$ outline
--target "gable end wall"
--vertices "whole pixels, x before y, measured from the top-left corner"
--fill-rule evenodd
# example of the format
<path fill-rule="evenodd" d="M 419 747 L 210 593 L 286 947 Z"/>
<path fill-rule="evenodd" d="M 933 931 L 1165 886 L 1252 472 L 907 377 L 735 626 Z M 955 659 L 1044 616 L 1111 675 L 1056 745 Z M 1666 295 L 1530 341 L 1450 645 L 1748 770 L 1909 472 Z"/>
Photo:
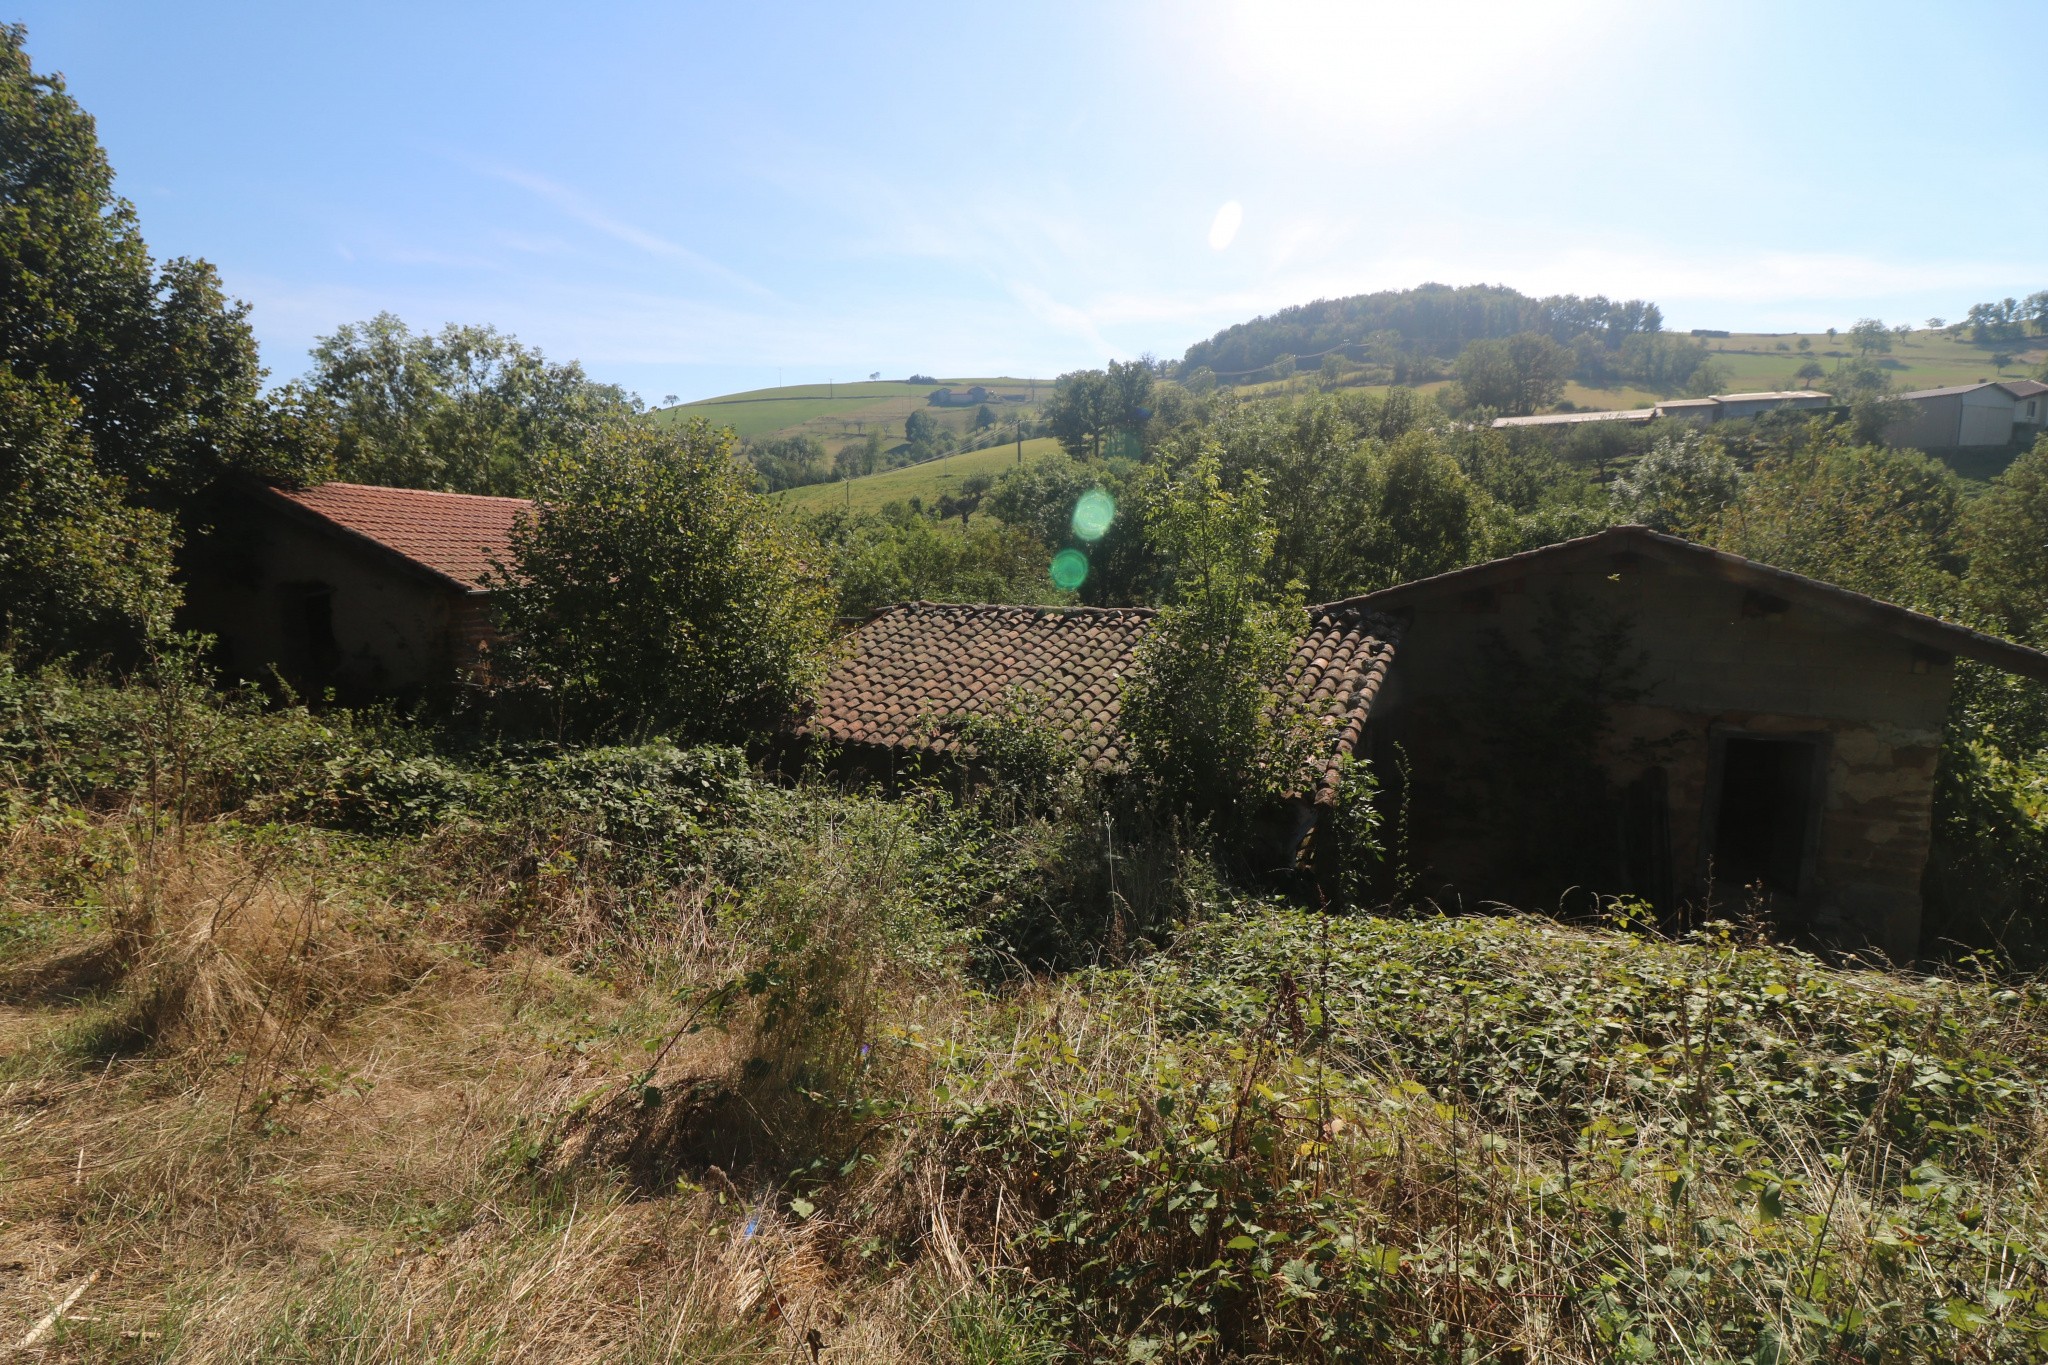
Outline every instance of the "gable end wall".
<path fill-rule="evenodd" d="M 1528 657 L 1541 657 L 1531 644 L 1549 593 L 1562 590 L 1600 614 L 1632 621 L 1632 646 L 1648 656 L 1642 701 L 1616 709 L 1601 751 L 1617 791 L 1658 765 L 1664 769 L 1672 889 L 1681 903 L 1739 900 L 1731 888 L 1711 886 L 1704 844 L 1714 736 L 1717 732 L 1824 737 L 1825 783 L 1811 885 L 1797 913 L 1817 936 L 1848 946 L 1876 946 L 1901 962 L 1918 953 L 1921 875 L 1929 848 L 1933 783 L 1952 678 L 1950 663 L 1886 633 L 1842 623 L 1815 606 L 1760 603 L 1742 588 L 1651 560 L 1536 573 L 1477 601 L 1449 595 L 1416 603 L 1394 663 L 1392 685 L 1375 718 L 1383 755 L 1390 740 L 1404 743 L 1417 794 L 1415 844 L 1426 887 L 1470 900 L 1517 891 L 1515 869 L 1498 865 L 1498 840 L 1460 820 L 1478 804 L 1453 774 L 1485 773 L 1487 761 L 1465 721 L 1491 688 L 1483 645 L 1489 631 L 1498 630 Z"/>

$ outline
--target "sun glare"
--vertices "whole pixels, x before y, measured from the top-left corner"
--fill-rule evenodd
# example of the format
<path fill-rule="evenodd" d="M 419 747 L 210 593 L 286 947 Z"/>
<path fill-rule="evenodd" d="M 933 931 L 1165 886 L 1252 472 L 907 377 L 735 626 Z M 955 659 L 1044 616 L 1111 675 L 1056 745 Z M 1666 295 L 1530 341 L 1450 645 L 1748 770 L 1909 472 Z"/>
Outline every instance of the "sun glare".
<path fill-rule="evenodd" d="M 1208 233 L 1209 244 L 1214 250 L 1221 251 L 1229 247 L 1236 237 L 1243 220 L 1243 207 L 1237 200 L 1226 201 L 1218 210 Z"/>

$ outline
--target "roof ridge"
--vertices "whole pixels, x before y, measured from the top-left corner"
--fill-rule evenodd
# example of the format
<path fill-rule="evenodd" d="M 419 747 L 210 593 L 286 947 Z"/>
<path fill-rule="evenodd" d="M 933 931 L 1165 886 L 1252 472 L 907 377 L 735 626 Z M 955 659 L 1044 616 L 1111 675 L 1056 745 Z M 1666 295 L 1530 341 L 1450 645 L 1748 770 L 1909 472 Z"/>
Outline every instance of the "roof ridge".
<path fill-rule="evenodd" d="M 1327 604 L 1330 608 L 1355 604 L 1371 607 L 1391 598 L 1473 582 L 1485 582 L 1528 564 L 1584 553 L 1602 544 L 1639 546 L 1707 561 L 1777 586 L 1816 594 L 1862 613 L 1875 625 L 1924 644 L 1937 639 L 1951 653 L 1964 655 L 2020 675 L 2048 681 L 2048 654 L 1977 629 L 1830 582 L 1637 524 L 1623 524 L 1589 534 Z"/>
<path fill-rule="evenodd" d="M 874 616 L 891 611 L 916 609 L 953 613 L 976 612 L 1003 613 L 1028 613 L 1039 616 L 1061 615 L 1113 617 L 1150 617 L 1157 614 L 1159 608 L 1146 606 L 1104 606 L 983 603 L 953 603 L 914 599 L 909 601 L 886 604 L 874 609 Z"/>
<path fill-rule="evenodd" d="M 317 483 L 292 486 L 282 482 L 272 481 L 267 484 L 274 490 L 286 494 L 314 492 L 324 489 L 342 489 L 381 493 L 395 493 L 413 496 L 468 499 L 533 505 L 534 499 L 527 497 L 472 493 L 447 490 L 424 489 L 398 485 L 384 485 L 360 483 L 342 480 L 324 480 Z"/>

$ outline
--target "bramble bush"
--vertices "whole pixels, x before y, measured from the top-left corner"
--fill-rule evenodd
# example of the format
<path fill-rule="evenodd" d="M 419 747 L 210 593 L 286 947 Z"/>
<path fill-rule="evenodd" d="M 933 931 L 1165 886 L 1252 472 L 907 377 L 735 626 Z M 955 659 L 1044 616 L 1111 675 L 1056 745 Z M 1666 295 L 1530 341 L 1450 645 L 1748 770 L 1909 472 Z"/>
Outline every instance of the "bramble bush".
<path fill-rule="evenodd" d="M 2041 1200 L 2043 992 L 2028 988 L 1836 972 L 1805 956 L 1704 935 L 1686 944 L 1582 933 L 1517 918 L 1396 922 L 1263 907 L 1201 923 L 1138 968 L 1077 981 L 987 1052 L 950 1053 L 939 1121 L 966 1236 L 997 1239 L 1009 1293 L 1039 1330 L 1084 1359 L 1526 1360 L 2020 1360 L 2048 1351 L 2048 1224 Z"/>

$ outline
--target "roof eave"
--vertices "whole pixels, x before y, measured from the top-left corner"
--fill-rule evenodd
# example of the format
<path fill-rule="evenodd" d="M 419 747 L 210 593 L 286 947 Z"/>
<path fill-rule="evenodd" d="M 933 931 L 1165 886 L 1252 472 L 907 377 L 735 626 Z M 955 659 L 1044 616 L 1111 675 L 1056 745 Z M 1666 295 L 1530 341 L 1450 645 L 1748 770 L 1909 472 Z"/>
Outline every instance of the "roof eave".
<path fill-rule="evenodd" d="M 1775 589 L 1847 620 L 1885 630 L 1931 650 L 1983 662 L 2021 676 L 2048 683 L 2048 654 L 1833 584 L 1639 526 L 1622 526 L 1338 602 L 1391 611 L 1422 597 L 1472 589 L 1515 577 L 1535 566 L 1571 563 L 1625 550 L 1643 553 L 1667 563 L 1700 569 L 1717 578 L 1743 586 Z"/>
<path fill-rule="evenodd" d="M 379 540 L 344 524 L 282 494 L 270 484 L 252 481 L 244 485 L 244 490 L 259 498 L 265 505 L 348 544 L 363 548 L 418 577 L 445 588 L 452 588 L 472 597 L 489 597 L 492 589 L 448 573 L 414 558 Z"/>

